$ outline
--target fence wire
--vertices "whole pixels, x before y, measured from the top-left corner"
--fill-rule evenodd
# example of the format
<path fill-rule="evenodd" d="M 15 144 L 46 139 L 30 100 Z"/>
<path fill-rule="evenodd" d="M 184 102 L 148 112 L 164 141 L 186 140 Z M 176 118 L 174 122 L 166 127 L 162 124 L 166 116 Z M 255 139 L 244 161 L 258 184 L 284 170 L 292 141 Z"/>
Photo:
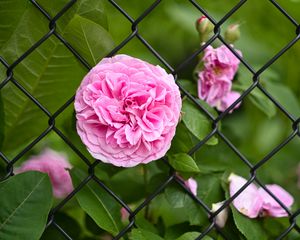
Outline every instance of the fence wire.
<path fill-rule="evenodd" d="M 202 199 L 192 194 L 168 163 L 168 161 L 165 156 L 162 160 L 170 169 L 168 176 L 137 208 L 133 210 L 115 193 L 100 180 L 94 173 L 95 167 L 98 165 L 99 161 L 90 162 L 72 142 L 72 140 L 66 137 L 55 125 L 55 119 L 66 110 L 67 107 L 73 104 L 74 96 L 65 102 L 53 115 L 33 96 L 18 81 L 14 76 L 14 70 L 21 62 L 44 42 L 52 36 L 54 36 L 66 46 L 88 71 L 92 68 L 87 62 L 56 30 L 56 23 L 76 2 L 76 0 L 69 1 L 55 16 L 51 16 L 36 0 L 29 0 L 49 22 L 49 31 L 16 60 L 10 66 L 2 56 L 0 56 L 0 62 L 6 67 L 6 77 L 0 84 L 0 91 L 9 82 L 13 84 L 20 90 L 43 112 L 48 116 L 48 127 L 34 140 L 22 150 L 12 159 L 8 159 L 3 152 L 0 151 L 0 159 L 6 163 L 6 174 L 0 181 L 2 181 L 13 175 L 13 168 L 15 163 L 51 132 L 55 132 L 85 163 L 88 167 L 88 177 L 81 182 L 70 194 L 51 210 L 49 215 L 47 227 L 52 226 L 56 228 L 65 239 L 74 239 L 56 222 L 55 217 L 58 211 L 80 191 L 88 182 L 93 181 L 97 183 L 99 187 L 104 189 L 108 193 L 129 213 L 129 222 L 127 226 L 116 235 L 112 239 L 119 239 L 125 236 L 131 229 L 136 227 L 135 220 L 136 215 L 143 209 L 169 185 L 172 183 L 178 184 L 207 214 L 210 223 L 195 240 L 202 239 L 215 229 L 222 239 L 230 239 L 215 223 L 216 216 L 225 208 L 250 184 L 254 182 L 264 189 L 285 209 L 289 216 L 289 227 L 284 230 L 276 239 L 283 239 L 293 230 L 300 232 L 300 227 L 296 222 L 297 215 L 300 215 L 300 209 L 292 212 L 273 194 L 269 191 L 257 177 L 257 170 L 267 163 L 274 155 L 288 144 L 293 139 L 300 136 L 299 126 L 300 118 L 297 118 L 291 114 L 264 88 L 260 82 L 260 77 L 267 69 L 299 40 L 300 36 L 300 24 L 291 16 L 274 0 L 268 0 L 272 5 L 279 10 L 281 14 L 291 22 L 295 28 L 295 37 L 273 57 L 268 61 L 257 71 L 227 43 L 221 34 L 222 25 L 248 1 L 246 0 L 241 0 L 217 22 L 196 0 L 185 0 L 192 4 L 199 12 L 207 17 L 214 25 L 214 34 L 207 42 L 185 59 L 174 69 L 143 37 L 138 30 L 139 24 L 155 9 L 159 7 L 162 0 L 157 0 L 140 15 L 135 19 L 130 16 L 115 0 L 105 0 L 124 16 L 124 21 L 128 21 L 131 25 L 131 31 L 127 37 L 106 56 L 109 57 L 115 54 L 127 44 L 134 39 L 138 39 L 162 64 L 174 77 L 176 81 L 178 73 L 199 55 L 208 46 L 217 40 L 221 41 L 241 62 L 252 75 L 254 81 L 227 110 L 214 117 L 177 81 L 182 94 L 192 101 L 211 121 L 213 128 L 211 132 L 203 140 L 199 142 L 187 153 L 191 155 L 200 149 L 212 136 L 216 135 L 225 142 L 228 147 L 248 166 L 250 177 L 245 185 L 235 194 L 224 202 L 224 204 L 217 211 L 212 212 Z M 229 112 L 255 89 L 259 90 L 290 120 L 293 132 L 283 141 L 270 151 L 267 155 L 254 165 L 250 162 L 218 128 L 220 121 L 227 116 Z"/>

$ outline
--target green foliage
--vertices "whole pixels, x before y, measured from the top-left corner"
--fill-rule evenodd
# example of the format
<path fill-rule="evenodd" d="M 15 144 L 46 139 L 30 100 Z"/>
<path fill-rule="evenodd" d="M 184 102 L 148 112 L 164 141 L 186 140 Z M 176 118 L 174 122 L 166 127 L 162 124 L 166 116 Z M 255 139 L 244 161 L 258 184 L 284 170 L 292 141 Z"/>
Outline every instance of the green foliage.
<path fill-rule="evenodd" d="M 261 90 L 257 89 L 253 89 L 248 96 L 249 99 L 252 103 L 253 104 L 270 118 L 275 116 L 276 112 L 276 107 Z M 248 89 L 250 87 L 246 85 L 235 85 L 234 88 L 242 92 Z"/>
<path fill-rule="evenodd" d="M 183 103 L 182 110 L 183 114 L 182 119 L 184 123 L 191 133 L 200 140 L 204 139 L 212 130 L 211 124 L 212 126 L 212 124 L 204 114 L 198 109 L 196 105 L 192 103 L 188 100 L 184 100 Z M 207 144 L 211 145 L 215 145 L 218 141 L 216 137 L 214 136 L 207 141 Z"/>
<path fill-rule="evenodd" d="M 0 184 L 0 195 L 2 196 L 0 199 L 0 239 L 11 240 L 38 240 L 44 230 L 47 220 L 48 214 L 52 205 L 52 190 L 50 181 L 47 175 L 39 172 L 26 172 L 12 177 Z"/>
<path fill-rule="evenodd" d="M 188 130 L 185 125 L 181 122 L 177 125 L 176 132 L 176 133 L 172 141 L 171 146 L 171 147 L 168 153 L 172 154 L 179 153 L 187 153 L 191 148 L 195 143 L 196 145 L 197 140 Z"/>
<path fill-rule="evenodd" d="M 168 159 L 170 164 L 176 171 L 183 172 L 190 172 L 195 173 L 199 172 L 199 169 L 192 157 L 184 153 L 177 153 L 179 154 L 170 155 Z"/>
<path fill-rule="evenodd" d="M 288 112 L 297 116 L 299 116 L 300 114 L 300 106 L 299 102 L 297 98 L 291 89 L 284 85 L 283 84 L 270 81 L 265 81 L 266 88 L 272 95 Z"/>
<path fill-rule="evenodd" d="M 113 175 L 108 181 L 108 184 L 112 187 L 114 191 L 118 192 L 124 201 L 128 202 L 128 203 L 137 201 L 141 199 L 145 194 L 145 185 L 143 173 L 141 168 L 137 167 L 138 168 L 131 168 L 122 170 Z M 125 189 L 123 183 L 125 182 L 127 183 L 127 187 Z M 140 189 L 137 193 L 136 189 Z"/>
<path fill-rule="evenodd" d="M 53 36 L 51 36 L 19 64 L 14 70 L 14 78 L 25 87 L 27 91 L 31 94 L 51 112 L 55 112 L 68 99 L 72 96 L 83 77 L 86 72 L 85 68 L 61 42 Z M 113 48 L 113 43 L 109 34 L 105 29 L 107 24 L 103 9 L 95 7 L 100 5 L 97 0 L 80 0 L 72 10 L 67 12 L 59 21 L 58 28 L 58 32 L 69 41 L 72 43 L 72 46 L 85 56 L 90 63 L 94 65 L 96 61 L 105 56 Z M 10 63 L 14 61 L 26 51 L 45 34 L 48 32 L 47 26 L 49 21 L 31 4 L 24 4 L 23 1 L 14 1 L 14 4 L 6 4 L 5 9 L 6 14 L 0 14 L 0 32 L 7 36 L 1 40 L 0 51 L 2 56 Z M 4 104 L 5 116 L 5 140 L 2 148 L 6 151 L 12 150 L 33 139 L 46 129 L 47 117 L 40 109 L 33 104 L 31 100 L 27 97 L 19 90 L 14 85 L 10 83 L 3 88 L 2 95 Z M 47 9 L 52 9 L 53 5 L 52 1 L 47 1 L 43 0 L 40 4 Z M 10 23 L 11 27 L 7 29 L 6 18 L 12 19 Z M 0 72 L 0 80 L 5 78 L 4 72 Z M 91 52 L 90 44 L 94 50 Z M 18 138 L 14 138 L 17 134 Z"/>
<path fill-rule="evenodd" d="M 96 222 L 98 226 L 107 231 L 115 235 L 119 232 L 120 228 L 120 207 L 112 197 L 106 192 L 95 182 L 91 180 L 75 195 L 81 208 Z M 75 186 L 76 186 L 88 176 L 81 170 L 74 167 L 71 171 L 72 179 Z"/>
<path fill-rule="evenodd" d="M 131 233 L 130 240 L 162 240 L 164 239 L 159 236 L 153 233 L 146 230 L 140 229 L 133 229 Z"/>
<path fill-rule="evenodd" d="M 185 206 L 186 200 L 190 197 L 186 194 L 188 193 L 183 192 L 182 188 L 181 188 L 178 186 L 173 186 L 173 185 L 166 188 L 164 194 L 165 192 L 165 197 L 166 199 L 173 208 L 182 208 Z"/>
<path fill-rule="evenodd" d="M 200 233 L 198 232 L 188 232 L 182 235 L 178 238 L 175 240 L 193 240 L 197 238 L 199 235 L 200 237 Z M 211 238 L 207 236 L 206 236 L 203 238 L 201 239 L 207 240 L 211 240 Z"/>
<path fill-rule="evenodd" d="M 73 19 L 69 22 L 68 27 L 65 34 L 65 38 L 77 51 L 77 52 L 93 66 L 97 64 L 102 57 L 108 54 L 111 49 L 113 48 L 114 44 L 112 39 L 108 32 L 100 25 L 94 22 L 79 15 L 75 15 Z"/>
<path fill-rule="evenodd" d="M 234 221 L 236 225 L 239 230 L 247 239 L 248 240 L 255 240 L 259 239 L 264 240 L 268 239 L 266 234 L 263 229 L 262 226 L 261 220 L 255 219 L 250 219 L 240 213 L 233 207 L 231 207 L 231 208 L 233 215 Z"/>

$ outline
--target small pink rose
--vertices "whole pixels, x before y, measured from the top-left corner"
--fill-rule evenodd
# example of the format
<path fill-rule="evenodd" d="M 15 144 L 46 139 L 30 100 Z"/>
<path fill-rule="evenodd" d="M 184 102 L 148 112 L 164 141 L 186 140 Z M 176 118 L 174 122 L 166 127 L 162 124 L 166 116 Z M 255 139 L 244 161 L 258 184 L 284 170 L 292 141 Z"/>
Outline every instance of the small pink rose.
<path fill-rule="evenodd" d="M 41 154 L 36 156 L 32 156 L 29 160 L 25 161 L 20 167 L 15 170 L 15 173 L 20 173 L 30 171 L 37 171 L 45 173 L 49 175 L 52 185 L 53 191 L 53 195 L 57 198 L 62 198 L 72 192 L 73 188 L 72 181 L 68 169 L 72 169 L 70 164 L 65 156 L 59 153 L 49 149 L 45 149 Z"/>
<path fill-rule="evenodd" d="M 77 122 L 77 131 L 83 142 L 92 156 L 104 162 L 123 167 L 132 167 L 142 163 L 144 164 L 158 159 L 165 155 L 171 144 L 179 119 L 181 107 L 181 99 L 179 89 L 174 80 L 173 76 L 160 67 L 148 63 L 139 59 L 124 55 L 117 55 L 111 58 L 105 58 L 92 69 L 84 78 L 76 94 L 75 101 L 75 107 Z"/>
<path fill-rule="evenodd" d="M 224 111 L 240 96 L 238 92 L 231 91 L 232 87 L 232 82 L 235 75 L 237 71 L 240 62 L 238 58 L 224 45 L 223 45 L 215 49 L 211 46 L 209 46 L 205 49 L 204 54 L 202 61 L 204 65 L 204 69 L 198 73 L 198 94 L 199 98 L 207 102 L 210 106 L 215 107 L 220 111 Z M 239 55 L 241 55 L 240 51 L 236 50 Z M 235 108 L 236 108 L 240 105 L 238 104 Z"/>

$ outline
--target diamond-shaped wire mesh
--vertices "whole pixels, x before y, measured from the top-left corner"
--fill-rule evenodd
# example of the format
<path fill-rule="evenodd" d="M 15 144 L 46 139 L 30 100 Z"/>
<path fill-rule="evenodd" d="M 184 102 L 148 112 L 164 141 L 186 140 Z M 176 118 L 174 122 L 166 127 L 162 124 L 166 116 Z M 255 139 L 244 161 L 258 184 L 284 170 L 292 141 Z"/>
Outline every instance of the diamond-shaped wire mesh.
<path fill-rule="evenodd" d="M 271 3 L 295 27 L 295 37 L 273 57 L 257 71 L 227 43 L 221 34 L 221 29 L 226 20 L 241 8 L 248 0 L 241 0 L 217 22 L 205 9 L 194 0 L 188 0 L 199 13 L 205 15 L 214 25 L 214 35 L 203 45 L 174 68 L 151 45 L 138 31 L 138 27 L 151 12 L 160 6 L 162 0 L 157 0 L 141 14 L 137 18 L 133 18 L 118 4 L 113 0 L 107 0 L 112 6 L 124 16 L 124 21 L 128 21 L 131 25 L 131 30 L 126 38 L 106 56 L 112 56 L 134 39 L 138 39 L 161 63 L 170 73 L 171 71 L 176 81 L 178 73 L 199 55 L 208 46 L 216 40 L 218 40 L 228 47 L 233 54 L 239 59 L 244 66 L 251 74 L 253 78 L 253 82 L 234 104 L 216 117 L 212 116 L 186 89 L 177 82 L 183 96 L 185 96 L 197 106 L 210 120 L 213 127 L 211 133 L 206 136 L 203 140 L 199 142 L 187 153 L 191 155 L 200 149 L 212 136 L 217 135 L 236 155 L 249 169 L 250 177 L 247 182 L 236 194 L 225 201 L 221 208 L 213 213 L 203 200 L 192 194 L 168 163 L 168 159 L 164 158 L 162 160 L 170 170 L 166 175 L 165 179 L 137 208 L 133 210 L 115 193 L 108 187 L 94 174 L 94 170 L 99 161 L 90 162 L 72 142 L 72 140 L 68 138 L 56 127 L 55 122 L 56 118 L 66 110 L 74 102 L 74 96 L 67 101 L 53 114 L 52 114 L 33 96 L 19 82 L 14 76 L 14 69 L 37 48 L 52 36 L 55 36 L 80 62 L 87 70 L 92 69 L 87 62 L 56 30 L 56 23 L 76 2 L 76 0 L 69 1 L 55 16 L 51 16 L 39 3 L 34 0 L 29 0 L 41 13 L 41 17 L 46 18 L 49 22 L 49 31 L 16 60 L 10 66 L 5 59 L 0 56 L 0 61 L 6 69 L 6 77 L 0 84 L 0 90 L 5 91 L 4 87 L 8 84 L 12 84 L 25 94 L 48 118 L 48 126 L 36 139 L 31 142 L 12 159 L 8 159 L 3 152 L 0 152 L 1 161 L 4 161 L 6 165 L 6 175 L 1 179 L 2 181 L 13 175 L 13 168 L 15 163 L 51 132 L 55 132 L 82 160 L 88 167 L 88 176 L 75 188 L 73 192 L 52 209 L 49 215 L 47 227 L 52 226 L 56 228 L 62 235 L 65 239 L 72 239 L 64 229 L 56 222 L 55 217 L 58 211 L 68 202 L 89 182 L 93 181 L 98 184 L 99 188 L 103 188 L 116 201 L 130 213 L 129 224 L 112 239 L 119 239 L 126 235 L 132 228 L 136 227 L 135 220 L 136 215 L 143 209 L 169 185 L 172 183 L 178 184 L 207 214 L 210 224 L 203 229 L 201 234 L 195 239 L 202 239 L 214 229 L 222 239 L 230 239 L 215 223 L 215 217 L 225 208 L 251 183 L 255 182 L 262 187 L 288 212 L 290 224 L 288 228 L 277 237 L 277 239 L 282 239 L 286 237 L 290 231 L 294 230 L 300 233 L 300 226 L 297 225 L 296 220 L 297 216 L 300 215 L 300 209 L 292 212 L 264 186 L 257 176 L 257 170 L 267 163 L 272 157 L 275 154 L 287 145 L 291 140 L 300 135 L 299 126 L 300 119 L 290 114 L 263 86 L 260 82 L 260 77 L 269 67 L 298 41 L 300 37 L 300 26 L 296 20 L 291 16 L 274 0 L 270 0 Z M 226 117 L 231 110 L 245 98 L 256 89 L 260 91 L 290 120 L 293 132 L 282 142 L 275 147 L 263 158 L 255 164 L 251 163 L 218 128 L 220 121 Z"/>

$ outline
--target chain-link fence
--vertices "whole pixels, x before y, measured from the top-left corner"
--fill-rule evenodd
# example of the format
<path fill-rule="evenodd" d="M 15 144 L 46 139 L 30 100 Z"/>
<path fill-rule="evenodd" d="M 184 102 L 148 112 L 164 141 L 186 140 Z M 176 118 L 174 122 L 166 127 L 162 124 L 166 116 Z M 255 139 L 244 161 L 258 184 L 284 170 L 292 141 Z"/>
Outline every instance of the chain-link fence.
<path fill-rule="evenodd" d="M 0 84 L 0 90 L 5 92 L 4 86 L 9 83 L 13 84 L 20 90 L 43 112 L 48 116 L 48 128 L 44 131 L 33 141 L 29 144 L 12 159 L 8 159 L 4 153 L 0 152 L 1 161 L 5 161 L 7 174 L 2 180 L 6 179 L 13 174 L 13 167 L 16 162 L 51 132 L 55 132 L 85 163 L 88 167 L 88 177 L 77 186 L 72 193 L 55 206 L 50 213 L 47 227 L 52 226 L 56 228 L 66 239 L 72 239 L 64 229 L 56 222 L 55 217 L 58 211 L 80 191 L 88 182 L 93 181 L 106 191 L 123 207 L 128 211 L 130 220 L 128 225 L 116 236 L 112 239 L 120 239 L 135 227 L 135 216 L 151 202 L 155 198 L 171 183 L 176 183 L 183 188 L 196 203 L 200 205 L 207 214 L 210 223 L 196 239 L 202 239 L 213 230 L 217 231 L 221 238 L 225 239 L 229 239 L 223 231 L 216 225 L 215 220 L 216 216 L 225 208 L 251 183 L 255 182 L 264 189 L 288 212 L 290 224 L 288 228 L 277 237 L 277 239 L 283 239 L 288 235 L 290 231 L 294 230 L 300 233 L 300 229 L 295 220 L 300 213 L 300 209 L 294 212 L 292 212 L 261 183 L 256 174 L 258 169 L 268 162 L 272 157 L 275 154 L 283 148 L 293 139 L 300 136 L 298 124 L 300 120 L 289 113 L 263 86 L 260 82 L 260 77 L 269 67 L 298 41 L 300 37 L 300 26 L 296 20 L 292 17 L 274 0 L 270 0 L 271 4 L 295 26 L 295 38 L 291 41 L 257 71 L 228 44 L 221 35 L 221 29 L 226 20 L 227 20 L 247 2 L 247 0 L 241 0 L 227 13 L 222 17 L 220 21 L 216 21 L 205 9 L 194 0 L 188 0 L 199 11 L 199 15 L 204 14 L 214 25 L 214 35 L 203 45 L 175 68 L 172 67 L 145 39 L 138 31 L 139 26 L 146 16 L 152 12 L 155 8 L 159 8 L 162 0 L 157 0 L 138 17 L 134 20 L 122 7 L 112 0 L 107 0 L 112 6 L 124 16 L 124 21 L 128 21 L 131 25 L 131 31 L 126 39 L 125 39 L 107 55 L 112 56 L 134 39 L 138 39 L 162 64 L 176 79 L 179 71 L 185 67 L 202 52 L 208 46 L 216 40 L 220 41 L 230 49 L 232 53 L 236 56 L 252 75 L 253 82 L 246 91 L 244 91 L 237 101 L 226 110 L 215 117 L 209 112 L 183 87 L 177 82 L 183 96 L 188 98 L 210 119 L 213 129 L 203 140 L 199 142 L 187 153 L 191 155 L 200 149 L 212 136 L 216 135 L 226 143 L 229 147 L 249 169 L 250 177 L 245 185 L 233 196 L 226 200 L 221 208 L 217 212 L 212 212 L 209 206 L 206 205 L 203 200 L 192 194 L 187 188 L 169 164 L 166 158 L 161 160 L 170 168 L 168 178 L 140 204 L 137 208 L 133 210 L 115 193 L 110 189 L 94 174 L 94 170 L 99 162 L 97 161 L 91 162 L 76 148 L 71 139 L 67 138 L 55 125 L 56 118 L 65 111 L 67 107 L 73 104 L 74 96 L 65 103 L 53 114 L 52 114 L 33 96 L 19 82 L 14 76 L 14 69 L 30 54 L 48 39 L 53 36 L 63 43 L 86 68 L 88 70 L 91 68 L 87 62 L 56 30 L 56 23 L 76 2 L 76 0 L 69 1 L 55 16 L 51 16 L 39 3 L 34 0 L 29 1 L 41 12 L 41 16 L 49 20 L 49 31 L 40 40 L 35 43 L 24 53 L 10 65 L 0 56 L 1 63 L 5 66 L 7 77 Z M 270 151 L 265 157 L 255 164 L 251 163 L 218 128 L 220 121 L 225 118 L 232 109 L 248 95 L 253 89 L 258 89 L 290 120 L 293 131 L 286 139 Z"/>

